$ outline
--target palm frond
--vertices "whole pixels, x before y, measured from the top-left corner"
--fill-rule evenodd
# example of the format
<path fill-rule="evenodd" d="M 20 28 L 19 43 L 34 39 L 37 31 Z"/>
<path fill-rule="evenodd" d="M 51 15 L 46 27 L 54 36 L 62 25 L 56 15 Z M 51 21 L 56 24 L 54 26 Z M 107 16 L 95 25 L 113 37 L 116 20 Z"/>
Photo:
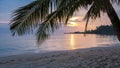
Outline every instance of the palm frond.
<path fill-rule="evenodd" d="M 87 28 L 89 21 L 90 17 L 92 19 L 97 19 L 95 18 L 100 17 L 100 8 L 96 6 L 98 5 L 94 4 L 96 3 L 94 2 L 88 11 L 84 18 L 85 21 L 86 19 L 85 31 L 84 32 L 88 31 L 87 30 Z"/>
<path fill-rule="evenodd" d="M 60 25 L 65 23 L 66 24 L 70 17 L 72 17 L 75 11 L 78 11 L 80 7 L 85 7 L 89 5 L 89 4 L 84 5 L 86 4 L 80 5 L 82 4 L 80 4 L 82 0 L 78 0 L 74 1 L 75 0 L 68 0 L 70 1 L 66 0 L 63 0 L 58 7 L 58 9 L 47 16 L 45 21 L 40 25 L 38 30 L 36 34 L 37 36 L 38 43 L 40 43 L 45 40 L 49 37 L 50 33 L 54 32 L 57 28 L 59 28 Z M 67 1 L 69 2 L 66 2 Z"/>
<path fill-rule="evenodd" d="M 22 35 L 26 33 L 30 33 L 35 29 L 37 29 L 37 34 L 36 32 L 38 42 L 40 43 L 42 42 L 49 37 L 50 34 L 54 32 L 57 28 L 59 28 L 61 24 L 67 24 L 68 20 L 72 17 L 75 12 L 76 12 L 81 8 L 88 8 L 88 6 L 91 6 L 86 15 L 85 16 L 84 20 L 86 20 L 85 32 L 86 30 L 87 32 L 87 26 L 89 22 L 89 19 L 95 19 L 100 17 L 101 10 L 103 12 L 105 12 L 110 8 L 108 4 L 106 4 L 111 2 L 114 3 L 114 2 L 119 4 L 120 2 L 120 0 L 36 0 L 31 3 L 16 10 L 14 13 L 12 21 L 11 26 L 10 28 L 13 34 L 13 35 L 18 34 L 18 35 Z"/>
<path fill-rule="evenodd" d="M 120 5 L 120 0 L 109 0 L 113 3 L 117 3 L 116 4 Z"/>
<path fill-rule="evenodd" d="M 45 17 L 50 13 L 50 8 L 53 7 L 49 5 L 52 4 L 56 4 L 51 2 L 54 0 L 37 0 L 31 3 L 26 6 L 20 8 L 14 12 L 13 18 L 11 22 L 13 22 L 11 24 L 11 28 L 10 28 L 13 34 L 15 34 L 15 33 L 19 35 L 24 35 L 22 34 L 28 33 L 32 31 L 32 29 L 36 28 L 40 23 L 44 21 Z M 58 1 L 60 2 L 61 0 Z"/>
<path fill-rule="evenodd" d="M 93 19 L 94 20 L 101 17 L 100 14 L 101 16 L 101 12 L 106 13 L 106 12 L 110 7 L 108 6 L 110 5 L 106 3 L 110 3 L 110 0 L 95 0 L 93 3 L 85 16 L 84 20 L 86 20 L 85 33 L 87 31 L 87 27 L 89 20 L 89 19 Z"/>

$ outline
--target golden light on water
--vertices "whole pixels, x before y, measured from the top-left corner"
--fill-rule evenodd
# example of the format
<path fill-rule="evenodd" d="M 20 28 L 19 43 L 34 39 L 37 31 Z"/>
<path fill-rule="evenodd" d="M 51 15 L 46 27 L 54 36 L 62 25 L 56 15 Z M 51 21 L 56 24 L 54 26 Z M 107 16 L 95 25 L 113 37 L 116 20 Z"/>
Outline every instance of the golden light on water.
<path fill-rule="evenodd" d="M 75 40 L 74 35 L 70 35 L 70 47 L 72 50 L 76 49 L 75 46 Z"/>
<path fill-rule="evenodd" d="M 69 40 L 67 41 L 68 45 L 68 49 L 71 50 L 79 49 L 82 48 L 86 48 L 95 47 L 97 46 L 93 44 L 96 43 L 96 35 L 88 35 L 84 36 L 83 34 L 69 34 L 68 36 Z M 91 39 L 91 37 L 92 37 L 92 38 Z M 87 43 L 89 44 L 86 44 Z"/>

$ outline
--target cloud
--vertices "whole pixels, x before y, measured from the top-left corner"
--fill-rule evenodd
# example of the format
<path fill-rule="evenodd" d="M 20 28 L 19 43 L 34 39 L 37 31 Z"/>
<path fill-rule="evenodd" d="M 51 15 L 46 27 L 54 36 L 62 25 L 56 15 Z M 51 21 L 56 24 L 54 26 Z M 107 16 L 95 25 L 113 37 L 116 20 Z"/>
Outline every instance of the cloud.
<path fill-rule="evenodd" d="M 71 22 L 82 22 L 84 17 L 82 16 L 74 16 L 68 21 Z"/>
<path fill-rule="evenodd" d="M 10 23 L 10 21 L 0 21 L 0 23 Z"/>

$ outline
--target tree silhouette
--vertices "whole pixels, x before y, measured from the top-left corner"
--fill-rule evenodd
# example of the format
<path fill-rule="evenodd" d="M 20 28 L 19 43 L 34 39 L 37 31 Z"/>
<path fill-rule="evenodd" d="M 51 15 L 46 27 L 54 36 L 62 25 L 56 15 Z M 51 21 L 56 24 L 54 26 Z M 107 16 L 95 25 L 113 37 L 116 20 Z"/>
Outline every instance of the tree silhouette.
<path fill-rule="evenodd" d="M 31 3 L 16 10 L 14 13 L 12 21 L 11 26 L 10 28 L 14 36 L 16 34 L 21 35 L 32 32 L 35 29 L 37 29 L 37 31 L 36 33 L 38 42 L 40 43 L 49 37 L 49 35 L 53 32 L 62 24 L 67 24 L 68 20 L 73 16 L 73 14 L 81 8 L 86 8 L 91 7 L 88 10 L 87 14 L 85 16 L 84 20 L 86 20 L 86 29 L 89 21 L 89 19 L 95 19 L 101 17 L 101 12 L 106 13 L 107 13 L 108 16 L 111 22 L 119 40 L 120 40 L 120 21 L 112 5 L 112 3 L 117 3 L 118 7 L 120 3 L 120 0 L 36 0 Z"/>
<path fill-rule="evenodd" d="M 96 30 L 90 30 L 85 32 L 87 33 L 90 34 L 88 33 L 93 34 L 97 34 L 110 35 L 115 35 L 115 34 L 114 30 L 112 26 L 104 25 L 97 27 Z"/>

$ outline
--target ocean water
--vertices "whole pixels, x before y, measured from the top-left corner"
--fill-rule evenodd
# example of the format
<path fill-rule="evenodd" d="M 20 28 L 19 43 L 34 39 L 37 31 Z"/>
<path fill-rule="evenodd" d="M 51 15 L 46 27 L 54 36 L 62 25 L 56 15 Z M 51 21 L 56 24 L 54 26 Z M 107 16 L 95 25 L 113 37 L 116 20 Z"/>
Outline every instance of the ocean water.
<path fill-rule="evenodd" d="M 0 24 L 0 57 L 8 56 L 13 55 L 28 53 L 41 53 L 46 52 L 57 51 L 68 50 L 81 49 L 86 48 L 99 47 L 103 47 L 110 46 L 115 44 L 119 44 L 119 41 L 118 41 L 116 36 L 112 35 L 108 36 L 109 35 L 100 35 L 90 34 L 85 36 L 81 34 L 65 34 L 61 32 L 60 34 L 58 33 L 57 33 L 53 35 L 41 45 L 38 45 L 36 42 L 35 36 L 33 35 L 16 36 L 13 37 L 9 29 L 9 25 L 7 24 Z"/>

